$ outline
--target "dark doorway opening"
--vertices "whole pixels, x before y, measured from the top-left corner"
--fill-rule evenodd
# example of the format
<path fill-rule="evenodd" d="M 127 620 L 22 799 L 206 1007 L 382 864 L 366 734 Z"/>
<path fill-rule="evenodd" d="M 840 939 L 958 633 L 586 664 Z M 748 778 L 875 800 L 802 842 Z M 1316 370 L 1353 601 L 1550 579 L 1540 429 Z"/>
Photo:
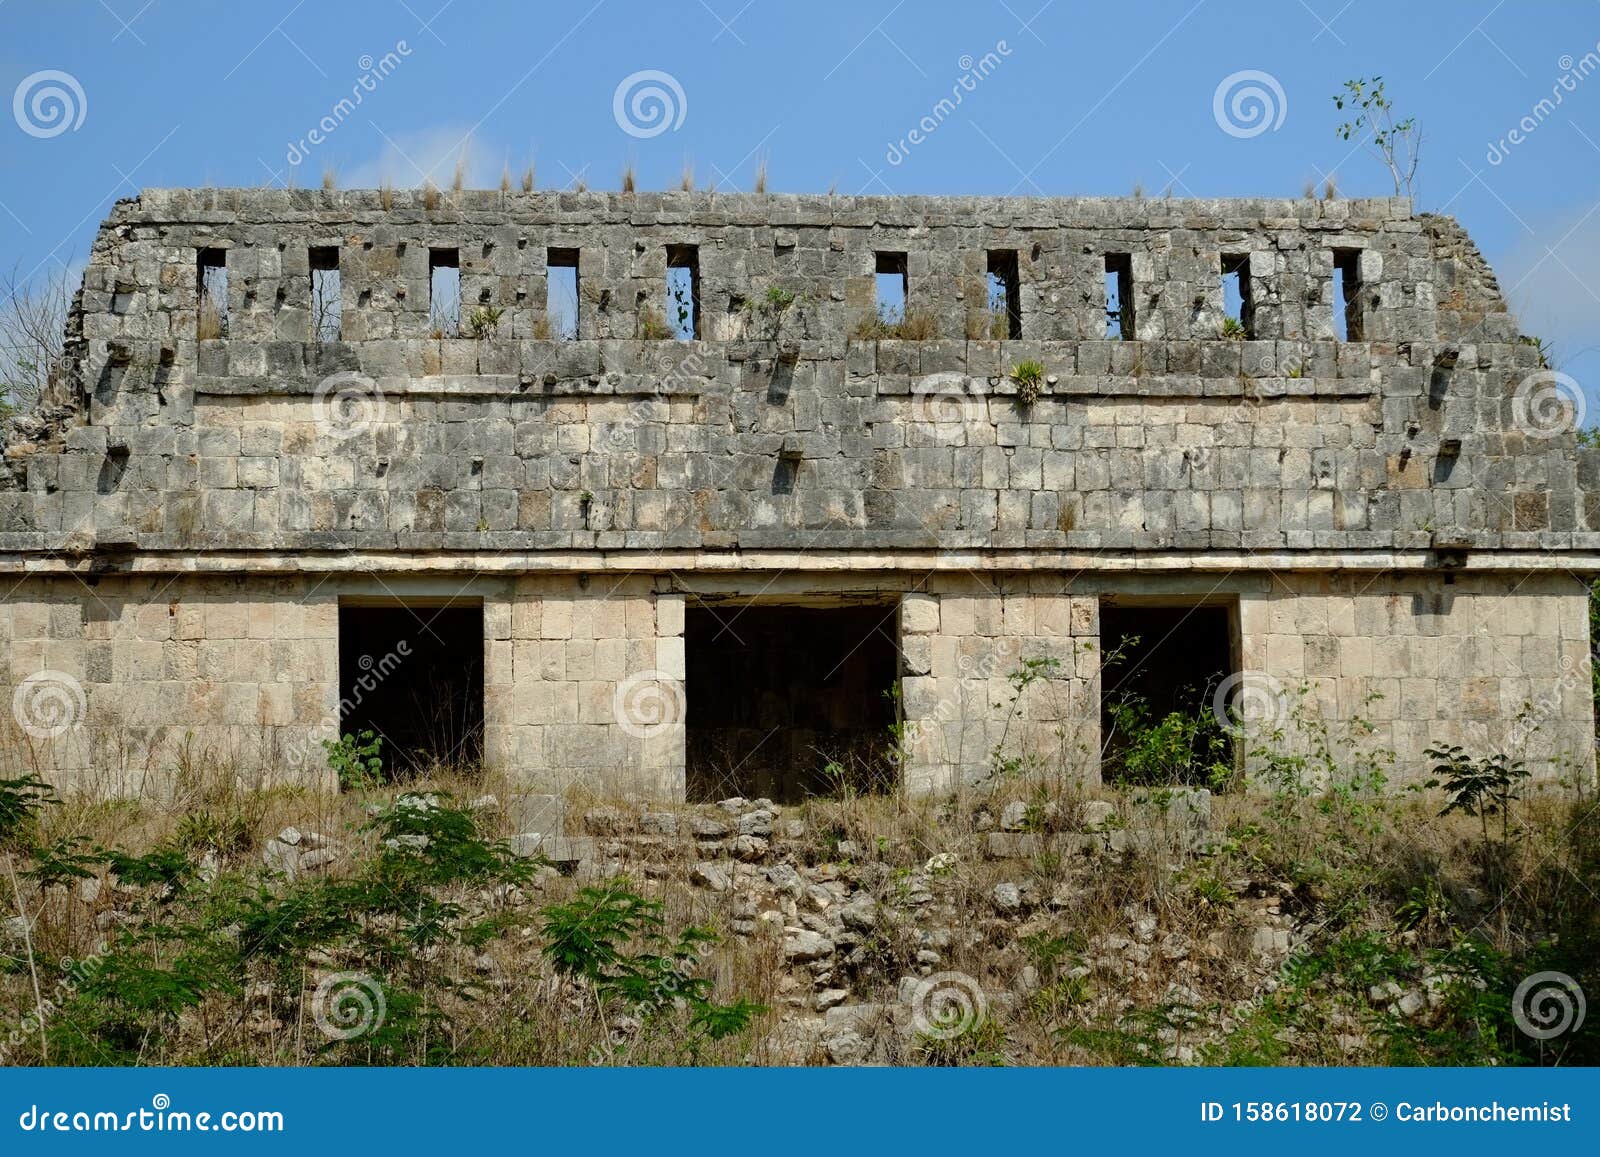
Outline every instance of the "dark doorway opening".
<path fill-rule="evenodd" d="M 1164 785 L 1225 786 L 1235 766 L 1233 736 L 1213 715 L 1213 696 L 1234 669 L 1232 615 L 1228 606 L 1102 606 L 1100 612 L 1102 656 L 1101 686 L 1102 774 L 1106 781 L 1152 786 Z"/>
<path fill-rule="evenodd" d="M 687 790 L 690 801 L 714 801 L 737 795 L 793 803 L 809 795 L 891 790 L 895 782 L 891 729 L 898 715 L 891 692 L 897 677 L 896 612 L 892 606 L 819 607 L 726 605 L 688 609 L 685 621 L 687 717 Z"/>
<path fill-rule="evenodd" d="M 395 604 L 339 606 L 340 735 L 370 731 L 383 740 L 380 755 L 389 778 L 408 778 L 438 766 L 473 768 L 482 762 L 484 713 L 484 633 L 482 604 L 454 602 L 448 605 Z"/>

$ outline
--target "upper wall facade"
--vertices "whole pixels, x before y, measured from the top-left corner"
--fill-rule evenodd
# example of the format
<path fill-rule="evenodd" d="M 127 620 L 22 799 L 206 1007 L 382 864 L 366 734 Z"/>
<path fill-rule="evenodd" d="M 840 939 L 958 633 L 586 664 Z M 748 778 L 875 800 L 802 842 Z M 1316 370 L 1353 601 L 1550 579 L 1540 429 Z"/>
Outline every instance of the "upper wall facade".
<path fill-rule="evenodd" d="M 1171 200 L 203 189 L 150 191 L 117 205 L 99 232 L 68 332 L 75 370 L 41 415 L 10 424 L 0 476 L 0 567 L 88 560 L 105 569 L 286 570 L 327 555 L 472 571 L 504 558 L 527 570 L 680 551 L 750 567 L 836 565 L 839 553 L 1029 568 L 1085 558 L 1135 567 L 1158 556 L 1200 566 L 1567 566 L 1600 548 L 1597 457 L 1579 449 L 1536 348 L 1522 341 L 1488 266 L 1452 219 L 1414 214 L 1405 200 Z M 561 340 L 546 307 L 548 269 L 577 260 L 577 336 Z M 695 340 L 663 338 L 670 264 L 692 272 Z M 871 327 L 883 271 L 902 272 L 913 341 Z M 459 269 L 461 336 L 447 336 L 430 298 L 435 267 Z M 313 265 L 339 269 L 338 330 L 314 332 Z M 201 265 L 226 269 L 226 335 L 199 318 Z M 1124 340 L 1107 339 L 1107 262 L 1122 273 Z M 1234 269 L 1243 285 L 1242 332 L 1228 324 L 1222 276 Z M 1031 360 L 1043 367 L 1037 400 L 1020 399 L 1010 371 Z M 1335 267 L 1353 298 L 1347 341 L 1336 340 Z M 1010 285 L 1000 317 L 990 311 L 990 271 Z"/>

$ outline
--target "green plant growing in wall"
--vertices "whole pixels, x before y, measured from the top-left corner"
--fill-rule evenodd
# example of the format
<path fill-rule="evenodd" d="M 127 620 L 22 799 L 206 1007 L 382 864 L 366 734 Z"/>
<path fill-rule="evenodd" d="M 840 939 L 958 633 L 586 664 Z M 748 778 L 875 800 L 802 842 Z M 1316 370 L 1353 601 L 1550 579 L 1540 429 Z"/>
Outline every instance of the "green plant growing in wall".
<path fill-rule="evenodd" d="M 470 337 L 481 340 L 495 333 L 504 312 L 503 308 L 486 305 L 482 305 L 474 309 L 466 318 L 466 327 Z"/>
<path fill-rule="evenodd" d="M 641 308 L 638 315 L 638 333 L 641 340 L 658 341 L 671 340 L 676 333 L 660 309 L 648 305 Z"/>
<path fill-rule="evenodd" d="M 1222 340 L 1235 341 L 1243 341 L 1246 336 L 1246 330 L 1241 320 L 1232 316 L 1228 316 L 1223 319 L 1219 333 Z"/>
<path fill-rule="evenodd" d="M 796 292 L 774 285 L 768 287 L 760 297 L 745 302 L 741 308 L 747 318 L 758 323 L 765 329 L 768 340 L 775 340 L 780 334 L 785 316 L 799 299 Z"/>
<path fill-rule="evenodd" d="M 1042 363 L 1034 359 L 1028 359 L 1019 363 L 1012 368 L 1009 375 L 1016 387 L 1018 400 L 1021 404 L 1030 406 L 1035 403 L 1042 392 L 1045 380 L 1045 368 Z"/>
<path fill-rule="evenodd" d="M 1536 352 L 1538 366 L 1542 369 L 1549 369 L 1553 368 L 1551 360 L 1553 353 L 1552 348 L 1548 342 L 1538 336 L 1523 334 L 1518 337 L 1519 344 L 1533 348 Z"/>

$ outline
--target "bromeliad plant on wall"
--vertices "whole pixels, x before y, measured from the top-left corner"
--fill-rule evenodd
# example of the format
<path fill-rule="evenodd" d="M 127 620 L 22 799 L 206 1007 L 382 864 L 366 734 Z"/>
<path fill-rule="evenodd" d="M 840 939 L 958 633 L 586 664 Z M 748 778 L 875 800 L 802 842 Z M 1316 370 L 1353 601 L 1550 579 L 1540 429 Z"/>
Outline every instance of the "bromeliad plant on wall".
<path fill-rule="evenodd" d="M 1027 359 L 1014 366 L 1008 375 L 1015 385 L 1019 403 L 1025 406 L 1032 406 L 1042 393 L 1045 382 L 1045 368 L 1041 362 L 1035 359 Z"/>

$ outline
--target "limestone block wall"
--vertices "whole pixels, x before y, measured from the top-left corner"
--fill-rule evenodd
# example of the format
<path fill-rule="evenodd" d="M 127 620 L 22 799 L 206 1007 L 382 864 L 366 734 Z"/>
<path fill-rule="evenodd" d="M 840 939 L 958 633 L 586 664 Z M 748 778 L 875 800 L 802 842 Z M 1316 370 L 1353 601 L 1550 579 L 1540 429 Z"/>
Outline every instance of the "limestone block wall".
<path fill-rule="evenodd" d="M 14 765 L 49 771 L 65 784 L 114 793 L 142 791 L 147 774 L 166 785 L 181 762 L 203 762 L 312 784 L 327 780 L 322 741 L 339 735 L 341 700 L 384 694 L 385 656 L 375 655 L 364 687 L 339 685 L 339 607 L 341 596 L 367 605 L 418 598 L 484 606 L 484 756 L 490 766 L 510 769 L 532 788 L 640 793 L 651 798 L 682 799 L 684 778 L 683 595 L 654 593 L 649 577 L 480 579 L 467 582 L 205 578 L 179 577 L 27 580 L 0 599 L 0 686 L 9 709 L 0 720 L 3 745 Z M 417 605 L 418 630 L 424 629 L 428 605 Z"/>
<path fill-rule="evenodd" d="M 32 579 L 12 587 L 0 601 L 0 679 L 9 709 L 0 719 L 0 741 L 13 768 L 55 772 L 62 783 L 115 793 L 164 790 L 180 763 L 208 761 L 317 780 L 326 767 L 318 740 L 336 734 L 338 721 L 337 600 L 332 591 L 300 578 L 277 579 L 158 576 L 83 580 L 72 578 Z"/>
<path fill-rule="evenodd" d="M 307 782 L 327 782 L 320 740 L 337 735 L 340 714 L 339 602 L 413 598 L 477 602 L 483 607 L 485 761 L 532 788 L 682 799 L 694 687 L 685 685 L 684 592 L 670 575 L 596 574 L 449 579 L 145 577 L 27 579 L 0 599 L 0 691 L 12 710 L 0 722 L 0 742 L 12 767 L 50 770 L 66 783 L 119 793 L 168 784 L 180 765 L 206 761 Z M 982 575 L 958 573 L 878 578 L 879 590 L 899 588 L 900 708 L 906 744 L 902 786 L 912 794 L 949 791 L 1006 767 L 1066 774 L 1092 784 L 1100 774 L 1100 600 L 1161 588 L 1160 602 L 1236 600 L 1241 690 L 1269 696 L 1245 722 L 1254 730 L 1282 728 L 1291 748 L 1305 742 L 1307 720 L 1324 720 L 1341 753 L 1358 717 L 1372 724 L 1363 746 L 1395 752 L 1394 777 L 1402 782 L 1426 775 L 1428 746 L 1457 743 L 1478 754 L 1504 750 L 1543 776 L 1594 775 L 1586 588 L 1572 576 L 1425 575 L 1243 574 L 1155 583 L 1109 574 Z M 786 586 L 824 600 L 851 577 L 811 583 L 793 575 Z M 1032 662 L 1037 676 L 1019 691 L 1013 678 Z M 355 694 L 383 694 L 381 658 L 373 687 Z M 763 584 L 733 580 L 754 597 Z"/>
<path fill-rule="evenodd" d="M 1366 745 L 1397 754 L 1396 776 L 1402 780 L 1423 778 L 1430 767 L 1424 753 L 1429 746 L 1459 744 L 1477 756 L 1499 751 L 1524 760 L 1537 775 L 1594 777 L 1595 731 L 1586 586 L 1571 574 L 1458 576 L 1448 584 L 1437 576 L 1277 575 L 1266 592 L 1244 594 L 1239 601 L 1243 668 L 1266 678 L 1251 685 L 1283 696 L 1277 715 L 1292 743 L 1301 728 L 1290 716 L 1297 706 L 1329 722 L 1336 741 L 1349 734 L 1348 721 L 1360 717 L 1374 728 Z"/>
<path fill-rule="evenodd" d="M 656 593 L 650 576 L 599 576 L 580 583 L 576 577 L 519 577 L 510 583 L 508 601 L 495 607 L 485 633 L 489 635 L 486 671 L 486 760 L 490 765 L 514 769 L 519 779 L 537 789 L 560 792 L 576 786 L 607 794 L 637 793 L 647 798 L 682 800 L 685 780 L 684 596 Z"/>
<path fill-rule="evenodd" d="M 61 407 L 7 428 L 0 463 L 0 557 L 52 552 L 657 550 L 661 548 L 847 550 L 981 546 L 998 550 L 1467 549 L 1563 552 L 1600 550 L 1600 451 L 1579 448 L 1553 405 L 1547 429 L 1530 419 L 1530 405 L 1555 385 L 1509 314 L 1491 272 L 1459 226 L 1398 201 L 859 198 L 461 192 L 440 198 L 374 191 L 161 190 L 118 204 L 98 235 L 73 317 L 72 366 Z M 688 246 L 699 256 L 701 323 L 696 341 L 648 339 L 639 318 L 665 304 L 667 251 Z M 937 321 L 926 341 L 866 332 L 878 255 L 905 255 L 913 310 Z M 429 252 L 444 249 L 460 260 L 462 307 L 505 311 L 481 337 L 436 335 L 429 311 Z M 1017 256 L 1023 318 L 1014 339 L 968 323 L 988 304 L 982 272 L 992 252 Z M 309 326 L 310 251 L 338 248 L 344 306 L 339 340 L 315 340 Z M 581 253 L 578 338 L 554 341 L 544 309 L 552 251 Z M 1103 262 L 1114 254 L 1132 257 L 1137 340 L 1106 339 Z M 196 326 L 198 260 L 226 252 L 228 334 L 202 338 Z M 1222 262 L 1249 255 L 1253 312 L 1246 340 L 1222 339 Z M 1333 261 L 1358 250 L 1360 332 L 1335 341 Z M 1045 367 L 1038 401 L 1021 405 L 1009 370 L 1031 359 Z"/>
<path fill-rule="evenodd" d="M 925 593 L 906 594 L 901 604 L 902 710 L 905 733 L 904 789 L 913 794 L 945 792 L 983 779 L 1002 767 L 1079 776 L 1086 784 L 1099 780 L 1099 653 L 1097 601 L 1092 594 L 1066 593 L 1063 580 L 1040 578 L 1001 583 L 965 576 L 930 580 Z M 1022 686 L 1018 674 L 1031 670 L 1037 677 Z"/>

